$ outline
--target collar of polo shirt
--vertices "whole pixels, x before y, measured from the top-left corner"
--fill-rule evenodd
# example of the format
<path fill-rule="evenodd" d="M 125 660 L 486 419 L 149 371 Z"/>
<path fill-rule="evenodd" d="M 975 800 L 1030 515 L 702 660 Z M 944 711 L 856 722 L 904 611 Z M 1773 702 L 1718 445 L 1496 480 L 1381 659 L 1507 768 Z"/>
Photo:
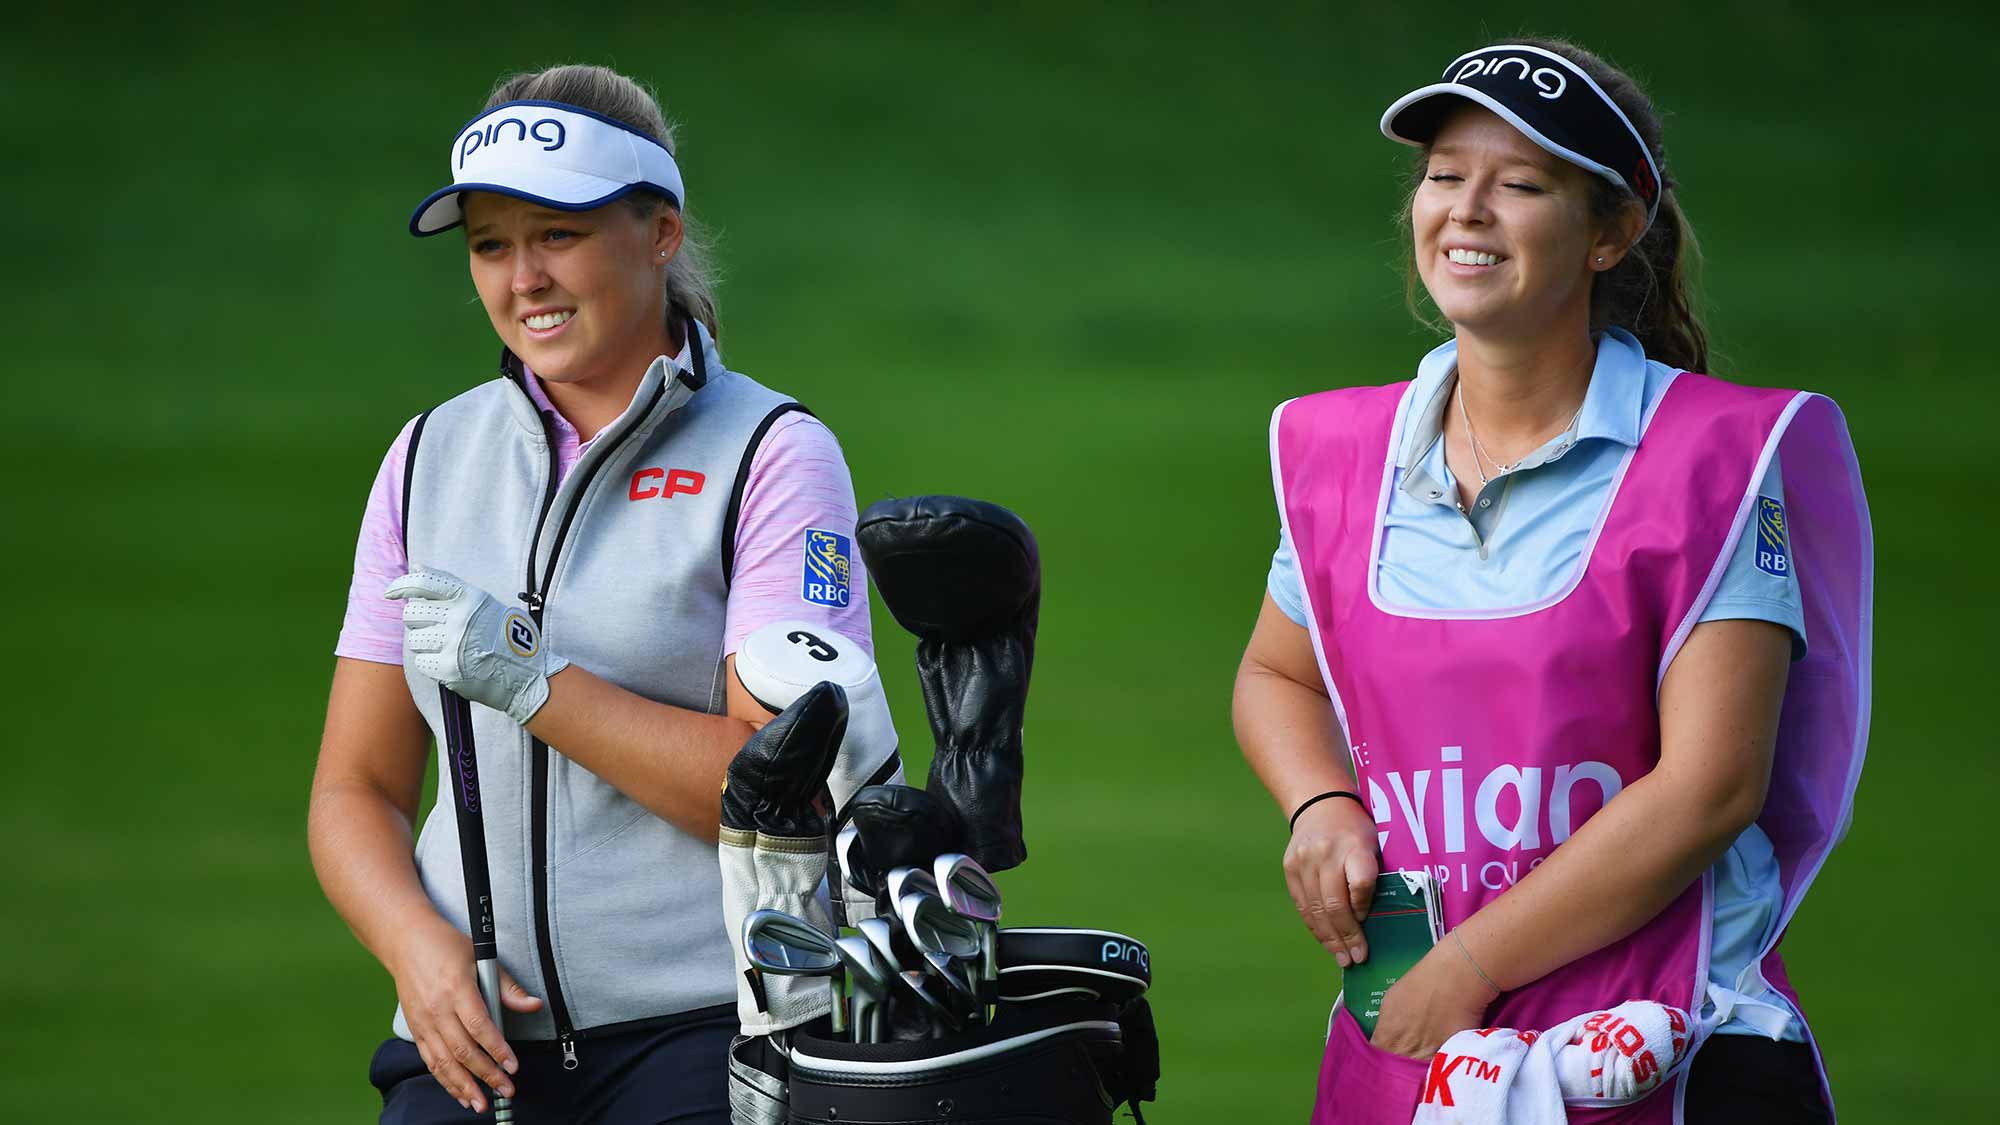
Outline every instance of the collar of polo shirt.
<path fill-rule="evenodd" d="M 1624 329 L 1612 327 L 1600 334 L 1593 368 L 1578 418 L 1573 440 L 1606 439 L 1636 448 L 1642 436 L 1647 358 L 1638 340 Z M 1409 412 L 1398 449 L 1397 468 L 1407 471 L 1419 465 L 1431 446 L 1443 435 L 1442 417 L 1457 378 L 1456 341 L 1448 341 L 1429 352 L 1420 363 L 1410 391 Z M 1549 459 L 1524 458 L 1521 469 L 1533 468 Z"/>
<path fill-rule="evenodd" d="M 481 113 L 457 132 L 449 152 L 451 183 L 429 194 L 413 212 L 408 229 L 419 238 L 448 231 L 465 221 L 460 196 L 466 191 L 485 191 L 514 196 L 560 211 L 589 211 L 643 188 L 659 192 L 684 212 L 686 199 L 681 175 L 675 160 L 662 144 L 627 124 L 584 108 L 559 102 L 527 100 L 504 103 Z"/>

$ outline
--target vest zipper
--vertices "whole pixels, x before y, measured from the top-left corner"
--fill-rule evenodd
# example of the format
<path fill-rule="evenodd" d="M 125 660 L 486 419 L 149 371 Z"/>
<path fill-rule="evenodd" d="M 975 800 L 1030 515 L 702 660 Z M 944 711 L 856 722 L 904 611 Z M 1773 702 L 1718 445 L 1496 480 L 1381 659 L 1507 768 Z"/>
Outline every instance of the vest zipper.
<path fill-rule="evenodd" d="M 577 1034 L 561 986 L 553 953 L 549 911 L 549 836 L 548 817 L 549 747 L 538 738 L 531 738 L 531 869 L 536 945 L 548 1003 L 561 1046 L 565 1071 L 579 1067 L 576 1049 Z M 558 490 L 559 455 L 549 419 L 543 414 L 541 421 L 549 458 L 548 479 L 526 565 L 527 588 L 520 594 L 539 630 L 543 627 L 549 589 L 562 547 L 596 472 L 612 460 L 618 448 L 654 410 L 668 383 L 664 379 L 633 424 L 616 437 L 577 483 L 551 546 L 539 589 L 536 584 L 535 561 Z"/>

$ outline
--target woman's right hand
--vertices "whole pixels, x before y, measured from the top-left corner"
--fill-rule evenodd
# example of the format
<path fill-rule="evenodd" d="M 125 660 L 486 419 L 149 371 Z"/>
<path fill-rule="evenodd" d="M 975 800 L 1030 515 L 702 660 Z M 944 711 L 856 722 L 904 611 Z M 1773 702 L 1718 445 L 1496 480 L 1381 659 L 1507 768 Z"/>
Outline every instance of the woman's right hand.
<path fill-rule="evenodd" d="M 1343 969 L 1367 959 L 1367 946 L 1359 923 L 1367 916 L 1380 867 L 1377 850 L 1377 826 L 1371 814 L 1357 802 L 1344 798 L 1325 799 L 1300 814 L 1282 861 L 1288 889 L 1303 922 L 1324 948 L 1331 952 Z"/>
<path fill-rule="evenodd" d="M 424 1063 L 447 1092 L 475 1114 L 486 1110 L 482 1081 L 502 1097 L 512 1098 L 515 1090 L 509 1076 L 518 1071 L 518 1059 L 490 1018 L 477 984 L 470 939 L 439 917 L 406 935 L 390 967 L 405 1018 Z M 527 993 L 504 969 L 501 973 L 501 1002 L 507 1010 L 524 1013 L 539 1010 L 543 1002 Z"/>

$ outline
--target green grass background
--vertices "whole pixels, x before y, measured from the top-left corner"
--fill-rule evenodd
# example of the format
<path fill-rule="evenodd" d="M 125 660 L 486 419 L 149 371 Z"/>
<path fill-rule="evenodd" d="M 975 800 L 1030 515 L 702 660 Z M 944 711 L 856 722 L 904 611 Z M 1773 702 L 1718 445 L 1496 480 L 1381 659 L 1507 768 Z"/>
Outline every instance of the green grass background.
<path fill-rule="evenodd" d="M 1850 1121 L 1985 1119 L 1994 1036 L 1991 677 L 1993 382 L 1994 133 L 1985 72 L 2000 25 L 1973 9 L 1786 3 L 1694 7 L 1584 4 L 1502 14 L 1484 6 L 756 8 L 731 5 L 280 7 L 17 16 L 0 50 L 7 320 L 4 414 L 7 741 L 0 786 L 0 1102 L 19 1121 L 333 1122 L 372 1119 L 364 1066 L 390 1015 L 391 984 L 325 904 L 306 861 L 304 811 L 358 516 L 378 458 L 404 419 L 488 375 L 495 346 L 452 239 L 418 243 L 403 233 L 409 207 L 441 179 L 445 143 L 501 70 L 571 60 L 606 62 L 654 82 L 678 119 L 694 212 L 720 231 L 728 361 L 810 403 L 842 436 L 860 496 L 952 490 L 1007 502 L 1038 530 L 1048 584 L 1028 732 L 1028 865 L 1002 877 L 1012 921 L 1114 926 L 1151 944 L 1165 1067 L 1156 1122 L 1293 1122 L 1305 1117 L 1336 972 L 1294 918 L 1278 871 L 1285 824 L 1234 748 L 1227 697 L 1276 533 L 1265 458 L 1267 412 L 1282 398 L 1331 385 L 1400 380 L 1431 341 L 1403 312 L 1393 212 L 1405 153 L 1374 132 L 1382 106 L 1463 50 L 1519 29 L 1572 34 L 1637 70 L 1670 112 L 1670 162 L 1708 254 L 1707 299 L 1722 374 L 1832 393 L 1847 409 L 1874 507 L 1878 556 L 1875 721 L 1855 822 L 1785 944 Z M 924 729 L 904 634 L 878 613 L 876 642 L 907 741 Z"/>

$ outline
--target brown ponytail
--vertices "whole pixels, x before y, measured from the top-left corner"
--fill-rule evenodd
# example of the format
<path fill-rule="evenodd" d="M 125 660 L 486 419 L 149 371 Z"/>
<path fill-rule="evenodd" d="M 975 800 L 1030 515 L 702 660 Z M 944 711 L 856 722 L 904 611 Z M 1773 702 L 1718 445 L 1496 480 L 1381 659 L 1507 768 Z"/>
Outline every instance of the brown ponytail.
<path fill-rule="evenodd" d="M 1695 301 L 1694 282 L 1701 258 L 1693 228 L 1679 204 L 1676 182 L 1663 152 L 1661 120 L 1649 97 L 1633 78 L 1586 49 L 1559 39 L 1526 38 L 1515 41 L 1559 54 L 1586 72 L 1613 100 L 1637 130 L 1662 171 L 1662 194 L 1653 224 L 1617 265 L 1594 278 L 1591 300 L 1591 329 L 1595 332 L 1611 326 L 1623 327 L 1638 339 L 1649 358 L 1683 370 L 1706 372 L 1709 364 L 1708 341 Z M 1636 205 L 1635 196 L 1600 177 L 1593 177 L 1592 214 L 1601 222 L 1612 222 L 1625 208 Z"/>

